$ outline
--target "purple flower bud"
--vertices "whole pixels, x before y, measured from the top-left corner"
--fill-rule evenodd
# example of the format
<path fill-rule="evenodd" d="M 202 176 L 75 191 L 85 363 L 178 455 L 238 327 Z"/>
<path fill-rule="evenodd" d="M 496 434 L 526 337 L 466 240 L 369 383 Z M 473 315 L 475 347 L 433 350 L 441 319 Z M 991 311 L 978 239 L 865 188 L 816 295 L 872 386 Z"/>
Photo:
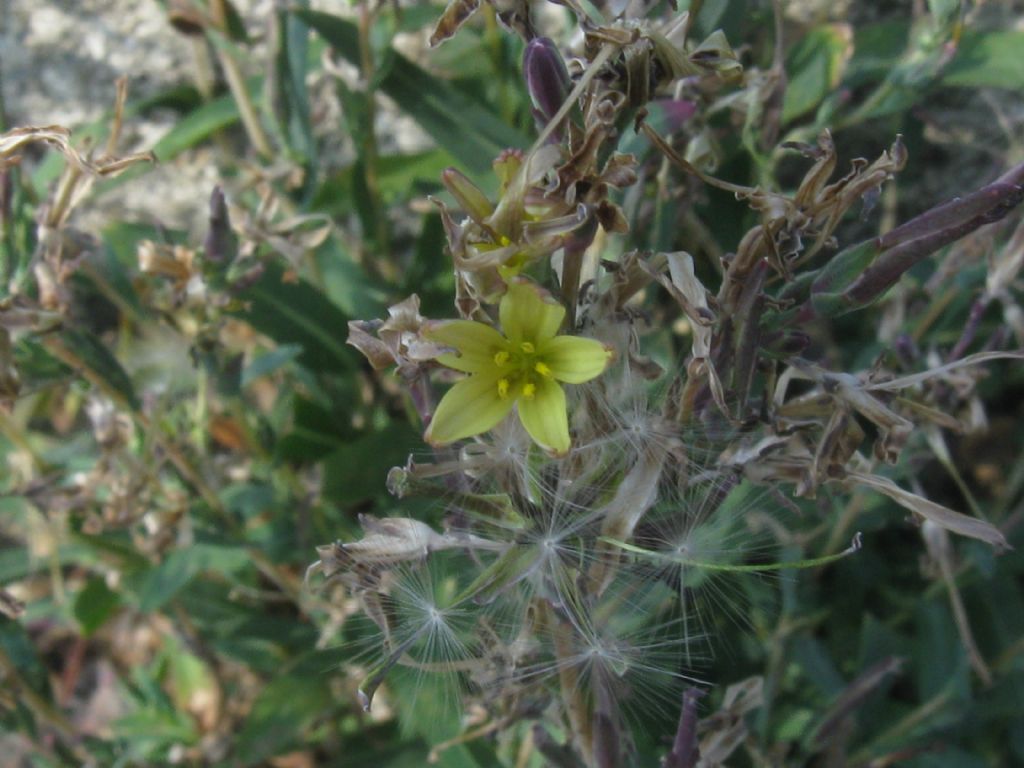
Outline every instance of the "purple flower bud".
<path fill-rule="evenodd" d="M 225 197 L 222 188 L 216 185 L 212 192 L 210 201 L 209 228 L 204 244 L 205 257 L 212 263 L 225 263 L 233 260 L 237 253 L 237 238 L 231 229 L 229 215 Z"/>
<path fill-rule="evenodd" d="M 537 37 L 529 42 L 525 48 L 523 60 L 523 69 L 528 91 L 535 108 L 535 115 L 539 121 L 546 124 L 558 111 L 571 91 L 572 83 L 563 59 L 554 43 L 549 38 Z"/>

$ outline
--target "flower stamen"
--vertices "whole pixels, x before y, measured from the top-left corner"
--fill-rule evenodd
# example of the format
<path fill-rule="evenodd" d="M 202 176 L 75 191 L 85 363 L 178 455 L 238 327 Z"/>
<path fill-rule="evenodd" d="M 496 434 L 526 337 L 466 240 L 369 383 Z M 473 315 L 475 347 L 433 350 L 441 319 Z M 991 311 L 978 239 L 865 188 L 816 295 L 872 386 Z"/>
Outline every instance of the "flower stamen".
<path fill-rule="evenodd" d="M 504 378 L 498 380 L 497 384 L 498 394 L 501 399 L 507 399 L 509 395 L 510 384 L 508 379 Z"/>

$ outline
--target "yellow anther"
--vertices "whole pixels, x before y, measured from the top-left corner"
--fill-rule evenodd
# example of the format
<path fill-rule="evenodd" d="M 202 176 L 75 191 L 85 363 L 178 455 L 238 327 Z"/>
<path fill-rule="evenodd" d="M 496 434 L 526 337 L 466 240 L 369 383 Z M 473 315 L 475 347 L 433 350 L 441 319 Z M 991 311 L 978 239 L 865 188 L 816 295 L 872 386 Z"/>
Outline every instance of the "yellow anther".
<path fill-rule="evenodd" d="M 497 384 L 499 397 L 502 399 L 507 399 L 509 391 L 509 380 L 503 378 L 498 380 Z"/>
<path fill-rule="evenodd" d="M 499 237 L 499 241 L 502 246 L 507 246 L 511 244 L 511 240 L 506 236 L 502 235 Z"/>
<path fill-rule="evenodd" d="M 533 399 L 536 393 L 536 385 L 532 383 L 528 383 L 523 386 L 522 396 L 526 399 Z"/>
<path fill-rule="evenodd" d="M 533 344 L 529 342 L 521 342 L 520 347 L 523 352 L 527 354 L 535 354 L 535 348 Z"/>
<path fill-rule="evenodd" d="M 545 377 L 551 377 L 551 370 L 545 363 L 541 362 L 537 362 L 534 367 L 534 370 L 539 374 Z"/>
<path fill-rule="evenodd" d="M 509 362 L 510 356 L 507 351 L 499 351 L 494 355 L 493 360 L 496 366 L 503 366 Z"/>

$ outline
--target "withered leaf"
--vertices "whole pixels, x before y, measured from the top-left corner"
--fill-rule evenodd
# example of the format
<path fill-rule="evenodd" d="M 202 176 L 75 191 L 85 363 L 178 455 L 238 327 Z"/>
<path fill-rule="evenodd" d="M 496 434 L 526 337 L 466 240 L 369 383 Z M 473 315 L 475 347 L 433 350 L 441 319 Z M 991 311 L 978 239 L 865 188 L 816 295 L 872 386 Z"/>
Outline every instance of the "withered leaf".
<path fill-rule="evenodd" d="M 429 39 L 430 46 L 434 47 L 450 38 L 470 19 L 480 6 L 480 0 L 451 0 L 436 25 L 434 30 Z"/>
<path fill-rule="evenodd" d="M 1000 531 L 988 522 L 962 514 L 903 489 L 887 478 L 861 472 L 851 471 L 846 474 L 846 480 L 875 490 L 887 496 L 902 506 L 946 529 L 956 533 L 983 541 L 1001 550 L 1009 549 L 1010 545 Z"/>

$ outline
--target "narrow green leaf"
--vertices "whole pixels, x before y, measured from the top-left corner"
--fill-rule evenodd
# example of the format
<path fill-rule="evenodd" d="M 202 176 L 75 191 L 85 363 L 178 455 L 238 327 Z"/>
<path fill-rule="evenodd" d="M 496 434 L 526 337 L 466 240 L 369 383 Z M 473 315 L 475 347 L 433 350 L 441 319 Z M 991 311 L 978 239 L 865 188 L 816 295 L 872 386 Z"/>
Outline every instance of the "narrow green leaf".
<path fill-rule="evenodd" d="M 127 404 L 134 409 L 139 407 L 138 400 L 130 377 L 108 348 L 94 335 L 88 331 L 73 329 L 64 329 L 56 335 L 62 348 L 70 353 L 87 368 L 86 375 L 91 380 L 95 377 L 104 385 L 122 396 Z"/>
<path fill-rule="evenodd" d="M 147 612 L 158 610 L 168 602 L 195 576 L 204 571 L 212 571 L 225 574 L 239 572 L 251 562 L 245 548 L 202 543 L 196 543 L 185 549 L 175 550 L 158 566 L 147 573 L 143 578 L 137 593 L 140 611 Z"/>
<path fill-rule="evenodd" d="M 234 310 L 234 313 L 280 344 L 296 344 L 302 346 L 300 361 L 314 371 L 338 373 L 352 370 L 354 366 L 353 353 L 344 344 L 349 318 L 310 283 L 304 280 L 284 281 L 284 270 L 278 265 L 268 262 L 264 275 L 238 295 L 245 306 Z"/>
<path fill-rule="evenodd" d="M 447 150 L 470 171 L 481 174 L 489 170 L 492 161 L 502 150 L 511 147 L 529 147 L 529 140 L 507 125 L 500 117 L 453 85 L 430 74 L 396 52 L 379 84 L 380 90 L 389 96 L 423 127 L 439 145 Z M 353 23 L 329 14 L 311 11 L 300 11 L 296 15 L 311 26 L 352 63 L 358 66 L 360 60 L 357 28 Z"/>
<path fill-rule="evenodd" d="M 166 162 L 210 137 L 213 134 L 236 122 L 240 118 L 234 98 L 226 96 L 210 102 L 183 118 L 156 143 L 153 150 L 160 162 Z"/>
<path fill-rule="evenodd" d="M 271 374 L 283 367 L 300 355 L 302 351 L 301 346 L 292 344 L 283 344 L 273 350 L 260 355 L 241 372 L 241 385 L 245 387 L 260 378 Z"/>
<path fill-rule="evenodd" d="M 817 27 L 800 39 L 789 54 L 786 69 L 788 78 L 783 107 L 783 123 L 801 116 L 813 109 L 831 92 L 837 87 L 844 73 L 845 64 L 852 49 L 849 25 L 834 24 Z"/>
<path fill-rule="evenodd" d="M 315 187 L 317 166 L 316 160 L 317 146 L 313 136 L 308 89 L 306 85 L 306 76 L 309 63 L 309 27 L 295 16 L 293 12 L 277 11 L 277 20 L 280 30 L 280 40 L 275 59 L 273 76 L 269 81 L 272 87 L 270 97 L 282 137 L 295 156 L 301 158 L 307 170 L 305 187 L 309 192 Z"/>
<path fill-rule="evenodd" d="M 481 604 L 489 603 L 501 592 L 526 578 L 543 556 L 540 546 L 535 544 L 512 546 L 488 566 L 460 595 L 455 601 L 458 604 L 471 600 Z"/>

